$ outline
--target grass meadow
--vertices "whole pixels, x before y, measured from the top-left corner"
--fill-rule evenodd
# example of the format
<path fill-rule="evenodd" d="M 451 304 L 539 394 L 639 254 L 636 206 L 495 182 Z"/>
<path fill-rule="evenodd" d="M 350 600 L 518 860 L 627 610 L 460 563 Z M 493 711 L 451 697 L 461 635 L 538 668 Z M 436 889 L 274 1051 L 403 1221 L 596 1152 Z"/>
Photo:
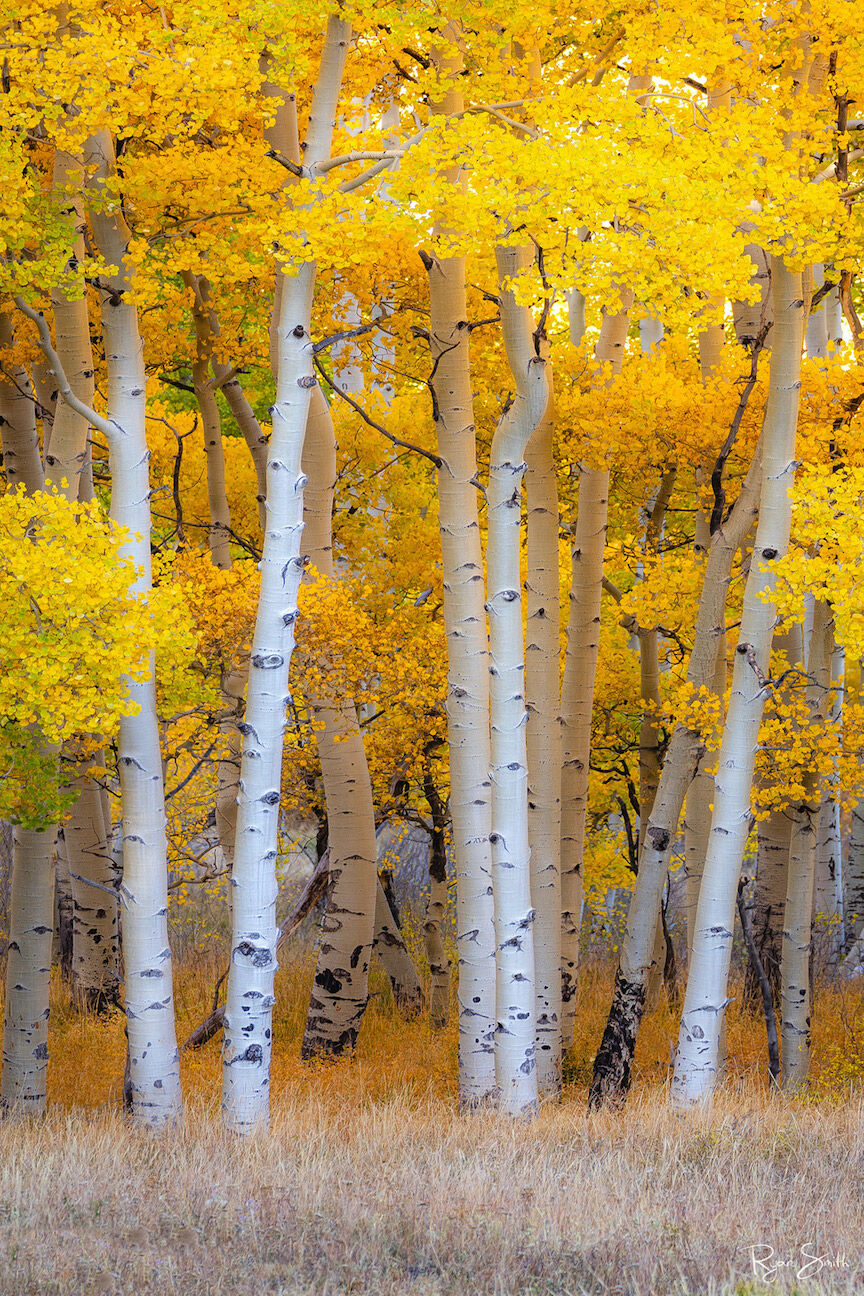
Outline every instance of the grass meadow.
<path fill-rule="evenodd" d="M 382 1296 L 558 1296 L 672 1293 L 860 1292 L 864 1283 L 864 1068 L 857 1015 L 861 986 L 817 990 L 813 1092 L 795 1100 L 770 1092 L 764 1077 L 764 1028 L 734 1003 L 728 1017 L 728 1076 L 712 1112 L 675 1116 L 666 1104 L 675 1013 L 665 1001 L 645 1020 L 632 1099 L 623 1112 L 586 1113 L 587 1082 L 608 1001 L 613 967 L 602 960 L 587 964 L 582 975 L 578 1036 L 568 1067 L 563 1102 L 545 1105 L 535 1123 L 456 1111 L 456 1034 L 399 1018 L 379 972 L 354 1063 L 301 1065 L 298 1055 L 313 960 L 306 949 L 280 970 L 272 1089 L 272 1132 L 243 1142 L 223 1137 L 219 1124 L 219 1041 L 182 1059 L 186 1110 L 184 1128 L 163 1140 L 132 1130 L 119 1105 L 124 1049 L 122 1016 L 93 1021 L 70 1010 L 64 985 L 55 985 L 47 1118 L 35 1124 L 6 1123 L 0 1130 L 0 1295 L 114 1292 L 138 1296 L 340 1296 L 351 1292 Z M 177 968 L 178 1029 L 182 1039 L 206 1013 L 218 968 L 214 959 L 188 958 Z"/>

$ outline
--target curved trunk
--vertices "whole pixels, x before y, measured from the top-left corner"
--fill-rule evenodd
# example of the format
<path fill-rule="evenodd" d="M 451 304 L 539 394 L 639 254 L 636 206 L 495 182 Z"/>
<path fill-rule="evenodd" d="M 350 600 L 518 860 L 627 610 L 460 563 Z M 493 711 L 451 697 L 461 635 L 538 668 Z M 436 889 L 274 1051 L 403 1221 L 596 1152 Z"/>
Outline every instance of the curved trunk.
<path fill-rule="evenodd" d="M 611 1007 L 595 1062 L 589 1101 L 592 1106 L 623 1101 L 630 1087 L 633 1055 L 645 1005 L 647 985 L 653 960 L 656 916 L 660 905 L 672 847 L 685 797 L 705 749 L 700 733 L 679 723 L 673 730 L 639 860 L 639 868 L 622 942 Z M 725 606 L 734 559 L 740 544 L 749 529 L 757 509 L 762 455 L 757 451 L 732 512 L 711 538 L 687 675 L 688 682 L 696 689 L 709 684 L 716 668 L 719 641 L 725 638 Z"/>
<path fill-rule="evenodd" d="M 16 826 L 13 830 L 13 867 L 5 996 L 2 1076 L 0 1080 L 0 1106 L 5 1113 L 20 1116 L 39 1115 L 45 1111 L 48 1056 L 48 1031 L 51 958 L 54 924 L 54 848 L 56 832 L 35 832 Z"/>
<path fill-rule="evenodd" d="M 766 694 L 775 612 L 770 597 L 775 579 L 770 564 L 787 550 L 791 517 L 790 489 L 793 481 L 803 335 L 803 297 L 800 273 L 791 273 L 776 256 L 771 263 L 776 316 L 768 398 L 763 437 L 763 474 L 759 516 L 753 558 L 745 588 L 743 613 L 733 672 L 732 688 L 718 761 L 711 834 L 700 893 L 693 946 L 673 1080 L 672 1100 L 678 1107 L 710 1099 L 716 1082 L 721 1025 L 725 1013 L 728 972 L 739 874 L 750 825 L 749 807 L 756 748 Z"/>

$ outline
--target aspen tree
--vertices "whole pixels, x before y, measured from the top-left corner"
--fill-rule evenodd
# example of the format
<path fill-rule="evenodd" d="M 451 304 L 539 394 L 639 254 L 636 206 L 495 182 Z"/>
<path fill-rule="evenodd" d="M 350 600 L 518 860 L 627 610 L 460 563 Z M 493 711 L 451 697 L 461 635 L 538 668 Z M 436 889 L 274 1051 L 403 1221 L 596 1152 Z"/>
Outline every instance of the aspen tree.
<path fill-rule="evenodd" d="M 223 1116 L 228 1129 L 246 1134 L 267 1125 L 269 1117 L 269 1080 L 272 1033 L 273 986 L 276 967 L 276 865 L 284 725 L 299 584 L 302 572 L 303 479 L 301 457 L 314 377 L 310 330 L 316 265 L 309 260 L 277 274 L 278 304 L 274 333 L 276 388 L 267 471 L 267 520 L 261 564 L 261 588 L 253 638 L 245 719 L 232 890 L 232 947 L 226 1004 L 223 1055 Z M 351 31 L 350 25 L 331 15 L 312 101 L 303 161 L 312 168 L 328 157 Z"/>
<path fill-rule="evenodd" d="M 673 1077 L 672 1102 L 678 1106 L 709 1100 L 716 1082 L 721 1027 L 726 1005 L 726 989 L 738 879 L 749 827 L 749 802 L 758 732 L 764 706 L 774 614 L 770 596 L 774 580 L 770 564 L 787 549 L 791 517 L 789 489 L 793 480 L 804 322 L 801 274 L 789 270 L 778 255 L 771 258 L 775 318 L 768 401 L 763 436 L 763 479 L 753 557 L 744 595 L 744 608 L 733 670 L 732 688 L 718 761 L 711 833 L 698 904 L 693 946 Z"/>
<path fill-rule="evenodd" d="M 562 1048 L 567 1051 L 573 1042 L 583 892 L 582 873 L 585 839 L 592 716 L 600 626 L 600 611 L 609 486 L 609 471 L 584 465 L 580 470 L 576 526 L 572 551 L 572 574 L 564 672 L 561 685 L 562 767 L 561 797 L 562 1009 Z M 611 374 L 620 374 L 626 342 L 630 299 L 622 293 L 624 310 L 604 314 L 595 351 L 596 360 L 611 367 Z M 570 311 L 571 341 L 578 341 L 580 322 Z"/>
<path fill-rule="evenodd" d="M 531 865 L 531 895 L 535 911 L 536 1051 L 539 1094 L 558 1094 L 561 1076 L 561 923 L 560 850 L 561 735 L 559 714 L 560 601 L 559 588 L 559 513 L 557 479 L 553 456 L 554 421 L 551 364 L 547 363 L 547 376 L 550 392 L 546 410 L 526 448 L 525 488 L 527 521 L 527 574 L 525 584 L 526 624 L 527 629 L 525 687 L 527 717 L 528 823 Z"/>
<path fill-rule="evenodd" d="M 433 410 L 439 459 L 438 498 L 443 570 L 443 607 L 448 659 L 447 707 L 451 790 L 450 799 L 456 875 L 459 1030 L 459 1096 L 462 1107 L 486 1103 L 495 1091 L 495 927 L 490 846 L 491 808 L 489 708 L 490 700 L 489 654 L 484 605 L 484 572 L 477 500 L 477 466 L 470 361 L 465 258 L 423 253 L 429 286 Z M 456 87 L 460 59 L 439 57 L 440 74 L 445 84 L 443 97 L 431 110 L 446 116 L 463 111 L 463 100 Z"/>
<path fill-rule="evenodd" d="M 525 663 L 520 582 L 521 480 L 525 470 L 524 455 L 529 441 L 547 410 L 549 394 L 545 360 L 540 356 L 528 308 L 517 305 L 512 284 L 525 264 L 518 248 L 496 248 L 502 328 L 507 359 L 517 389 L 494 434 L 490 462 L 487 567 L 490 662 L 492 819 L 490 832 L 496 933 L 496 1015 L 495 1056 L 498 1102 L 502 1109 L 514 1116 L 534 1111 L 538 1096 L 535 1052 L 534 913 L 531 902 L 530 851 L 528 837 L 528 783 L 524 679 Z"/>
<path fill-rule="evenodd" d="M 593 1105 L 623 1101 L 630 1087 L 633 1055 L 644 1008 L 648 979 L 653 961 L 655 926 L 674 838 L 685 797 L 705 747 L 699 728 L 678 722 L 673 730 L 639 860 L 639 871 L 631 900 L 617 969 L 612 1003 L 596 1059 L 589 1101 Z M 694 690 L 707 686 L 714 675 L 719 639 L 725 635 L 725 606 L 734 560 L 740 544 L 750 528 L 758 506 L 762 454 L 757 450 L 733 510 L 711 537 L 686 680 Z"/>
<path fill-rule="evenodd" d="M 810 1061 L 810 970 L 814 909 L 814 883 L 817 840 L 817 826 L 821 802 L 819 777 L 810 768 L 803 770 L 804 797 L 791 809 L 792 825 L 782 940 L 781 973 L 781 1084 L 786 1091 L 797 1091 L 806 1084 Z M 833 635 L 833 621 L 829 606 L 821 598 L 816 602 L 808 666 L 807 710 L 809 724 L 818 725 L 825 720 L 830 682 Z"/>
<path fill-rule="evenodd" d="M 312 699 L 313 721 L 324 787 L 330 860 L 328 894 L 302 1049 L 304 1058 L 352 1051 L 368 1000 L 368 973 L 373 944 L 379 933 L 382 949 L 389 947 L 386 914 L 390 911 L 378 880 L 375 821 L 371 782 L 354 700 L 327 697 Z M 313 568 L 323 579 L 335 579 L 332 545 L 333 494 L 336 480 L 336 446 L 329 408 L 320 389 L 316 389 L 308 417 L 302 467 L 308 482 L 304 496 L 304 549 Z"/>

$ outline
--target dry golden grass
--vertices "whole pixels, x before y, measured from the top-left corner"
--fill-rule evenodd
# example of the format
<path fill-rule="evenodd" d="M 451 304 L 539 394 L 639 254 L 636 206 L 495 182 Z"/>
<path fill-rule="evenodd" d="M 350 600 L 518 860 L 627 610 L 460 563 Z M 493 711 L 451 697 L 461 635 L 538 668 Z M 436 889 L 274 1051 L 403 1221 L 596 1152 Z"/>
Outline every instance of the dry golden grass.
<path fill-rule="evenodd" d="M 132 1131 L 116 1104 L 123 1057 L 122 1021 L 94 1022 L 70 1013 L 56 987 L 48 1119 L 28 1127 L 8 1123 L 0 1132 L 0 1296 L 22 1293 L 237 1294 L 413 1296 L 610 1293 L 860 1291 L 864 1278 L 864 1122 L 853 1065 L 847 1074 L 830 1061 L 832 1040 L 856 1047 L 854 1012 L 861 992 L 821 992 L 816 1049 L 819 1102 L 771 1095 L 759 1076 L 762 1027 L 733 1008 L 729 1023 L 729 1077 L 711 1115 L 672 1116 L 665 1101 L 674 1015 L 664 1006 L 645 1022 L 633 1098 L 624 1113 L 585 1114 L 585 1085 L 608 998 L 611 967 L 590 965 L 583 976 L 579 1036 L 564 1100 L 527 1125 L 488 1114 L 455 1114 L 455 1033 L 433 1034 L 423 1022 L 402 1023 L 378 979 L 356 1064 L 302 1067 L 297 1056 L 311 966 L 306 958 L 281 971 L 271 1134 L 241 1143 L 221 1136 L 218 1119 L 219 1051 L 216 1041 L 184 1062 L 185 1129 L 163 1140 Z M 181 1035 L 201 1018 L 215 968 L 203 962 L 181 968 L 177 988 Z M 768 1246 L 786 1263 L 773 1277 L 753 1272 L 750 1247 L 768 1264 Z M 846 1264 L 820 1268 L 800 1251 L 809 1242 L 814 1255 Z"/>

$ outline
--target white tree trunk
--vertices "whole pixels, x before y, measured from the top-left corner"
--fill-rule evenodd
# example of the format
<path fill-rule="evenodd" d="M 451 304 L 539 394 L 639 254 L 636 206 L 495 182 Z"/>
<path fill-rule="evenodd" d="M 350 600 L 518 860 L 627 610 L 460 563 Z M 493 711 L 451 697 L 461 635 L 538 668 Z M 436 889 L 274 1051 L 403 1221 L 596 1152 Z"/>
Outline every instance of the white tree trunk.
<path fill-rule="evenodd" d="M 424 1004 L 424 994 L 417 970 L 409 954 L 383 885 L 379 876 L 377 885 L 374 920 L 374 934 L 373 949 L 389 979 L 397 1008 L 406 1019 L 412 1019 L 420 1013 Z"/>
<path fill-rule="evenodd" d="M 438 472 L 439 523 L 442 549 L 444 620 L 448 657 L 447 708 L 451 787 L 450 800 L 456 877 L 459 1039 L 459 1099 L 464 1108 L 486 1103 L 495 1089 L 494 1045 L 495 1019 L 495 938 L 490 846 L 491 814 L 489 707 L 490 685 L 488 645 L 484 604 L 484 573 L 477 500 L 477 469 L 464 258 L 426 258 L 430 298 L 430 344 L 433 367 L 431 383 L 440 468 Z"/>
<path fill-rule="evenodd" d="M 177 1122 L 182 1112 L 174 1013 L 172 963 L 167 930 L 167 851 L 164 791 L 154 677 L 155 663 L 150 661 L 147 680 L 128 680 L 129 694 L 138 711 L 121 719 L 118 744 L 123 813 L 124 867 L 120 892 L 130 1081 L 134 1119 L 139 1123 L 159 1128 Z M 98 424 L 108 439 L 112 482 L 110 517 L 130 532 L 120 554 L 133 560 L 138 574 L 133 588 L 144 595 L 151 588 L 149 456 L 145 432 L 146 382 L 136 306 L 130 301 L 133 274 L 128 259 L 129 232 L 117 207 L 105 206 L 103 187 L 114 171 L 113 142 L 105 132 L 90 140 L 85 162 L 90 168 L 95 199 L 90 221 L 99 252 L 119 273 L 100 278 L 102 322 L 107 364 L 107 418 Z"/>
<path fill-rule="evenodd" d="M 330 873 L 326 907 L 302 1050 L 303 1058 L 351 1052 L 356 1044 L 360 1023 L 368 1002 L 368 970 L 378 920 L 385 918 L 380 905 L 374 808 L 371 781 L 355 705 L 350 698 L 325 697 L 310 699 L 315 719 L 315 736 L 321 768 L 327 814 Z M 336 444 L 328 405 L 319 389 L 315 391 L 308 419 L 303 454 L 303 467 L 307 482 L 304 500 L 304 548 L 308 561 L 322 577 L 335 578 L 332 550 L 332 517 L 336 470 Z"/>
<path fill-rule="evenodd" d="M 540 1095 L 557 1095 L 561 1082 L 561 903 L 560 866 L 561 810 L 561 728 L 559 718 L 560 600 L 559 585 L 559 515 L 557 479 L 553 455 L 554 427 L 551 366 L 546 366 L 551 395 L 542 418 L 526 449 L 527 575 L 525 586 L 527 639 L 526 648 L 526 684 L 528 788 L 528 828 L 531 857 L 531 894 L 535 915 L 536 1041 L 537 1078 Z"/>
<path fill-rule="evenodd" d="M 698 731 L 678 723 L 673 731 L 639 859 L 639 870 L 630 902 L 613 997 L 601 1045 L 596 1056 L 590 1096 L 591 1105 L 622 1101 L 629 1089 L 634 1051 L 645 1003 L 647 983 L 653 961 L 656 916 L 662 898 L 671 850 L 685 797 L 705 748 Z M 688 683 L 697 689 L 709 685 L 715 673 L 720 641 L 725 638 L 725 607 L 734 559 L 739 546 L 750 527 L 757 508 L 762 457 L 758 448 L 731 514 L 711 538 L 687 675 Z"/>
<path fill-rule="evenodd" d="M 491 690 L 491 765 L 492 799 L 491 832 L 496 941 L 496 1004 L 495 1067 L 499 1106 L 511 1115 L 529 1113 L 537 1107 L 538 1095 L 535 1053 L 534 912 L 531 902 L 530 851 L 528 837 L 528 783 L 524 681 L 525 662 L 520 579 L 521 489 L 526 446 L 547 409 L 549 391 L 544 362 L 535 349 L 531 318 L 527 308 L 517 306 L 509 281 L 519 274 L 525 260 L 518 249 L 497 248 L 497 257 L 503 337 L 517 392 L 495 431 L 491 449 L 487 565 Z"/>
<path fill-rule="evenodd" d="M 609 472 L 583 466 L 580 475 L 576 526 L 572 551 L 572 574 L 566 648 L 560 707 L 562 739 L 560 886 L 562 911 L 561 952 L 562 1005 L 561 1022 L 563 1052 L 571 1047 L 574 1033 L 580 930 L 583 899 L 583 867 L 594 690 L 599 642 L 603 565 L 608 509 Z M 594 354 L 599 361 L 611 364 L 614 374 L 621 371 L 629 317 L 626 309 L 615 315 L 605 314 Z M 574 294 L 570 294 L 570 341 L 577 341 L 583 321 L 573 315 Z"/>
<path fill-rule="evenodd" d="M 101 790 L 91 778 L 83 775 L 75 779 L 73 786 L 78 795 L 64 828 L 64 833 L 73 902 L 72 990 L 73 1002 L 86 1011 L 101 1013 L 120 1003 L 119 932 L 118 902 L 103 888 L 114 889 L 114 871 L 110 842 L 111 826 L 105 826 Z"/>
<path fill-rule="evenodd" d="M 787 550 L 791 518 L 790 490 L 793 480 L 803 338 L 803 299 L 800 273 L 791 273 L 777 256 L 772 262 L 775 320 L 768 403 L 763 434 L 763 480 L 754 552 L 746 585 L 739 641 L 735 657 L 731 694 L 718 761 L 711 834 L 700 893 L 692 953 L 673 1079 L 672 1101 L 679 1106 L 710 1100 L 716 1082 L 721 1025 L 724 1018 L 738 879 L 750 825 L 749 805 L 758 735 L 764 705 L 775 614 L 770 598 L 775 578 L 770 564 Z"/>
<path fill-rule="evenodd" d="M 781 1081 L 784 1089 L 795 1092 L 806 1084 L 810 1059 L 810 965 L 817 824 L 820 804 L 820 781 L 812 770 L 806 769 L 802 780 L 805 790 L 805 798 L 794 807 L 782 944 L 781 979 Z M 833 619 L 828 605 L 820 599 L 816 604 L 808 670 L 810 682 L 807 690 L 808 722 L 819 726 L 825 719 L 833 634 Z"/>
<path fill-rule="evenodd" d="M 44 474 L 36 424 L 36 413 L 32 388 L 26 369 L 8 360 L 0 370 L 0 435 L 2 439 L 3 467 L 9 490 L 20 487 L 29 494 L 44 489 Z M 14 344 L 14 333 L 10 311 L 0 308 L 0 349 L 10 353 Z"/>
<path fill-rule="evenodd" d="M 20 1116 L 40 1115 L 45 1111 L 47 1090 L 49 995 L 52 945 L 54 925 L 54 851 L 55 831 L 35 832 L 16 826 L 13 830 L 13 867 L 5 996 L 2 1077 L 0 1081 L 0 1105 L 4 1113 Z"/>
<path fill-rule="evenodd" d="M 293 267 L 294 273 L 277 272 L 279 302 L 274 333 L 276 385 L 267 473 L 266 526 L 261 564 L 261 586 L 251 656 L 245 720 L 232 891 L 233 899 L 232 948 L 226 1004 L 223 1055 L 223 1116 L 227 1129 L 243 1134 L 264 1127 L 268 1122 L 273 993 L 276 964 L 276 866 L 284 732 L 299 585 L 302 573 L 303 480 L 301 460 L 311 393 L 314 386 L 311 318 L 316 266 L 307 262 Z M 351 32 L 349 24 L 330 16 L 306 139 L 305 160 L 312 166 L 328 156 Z"/>

